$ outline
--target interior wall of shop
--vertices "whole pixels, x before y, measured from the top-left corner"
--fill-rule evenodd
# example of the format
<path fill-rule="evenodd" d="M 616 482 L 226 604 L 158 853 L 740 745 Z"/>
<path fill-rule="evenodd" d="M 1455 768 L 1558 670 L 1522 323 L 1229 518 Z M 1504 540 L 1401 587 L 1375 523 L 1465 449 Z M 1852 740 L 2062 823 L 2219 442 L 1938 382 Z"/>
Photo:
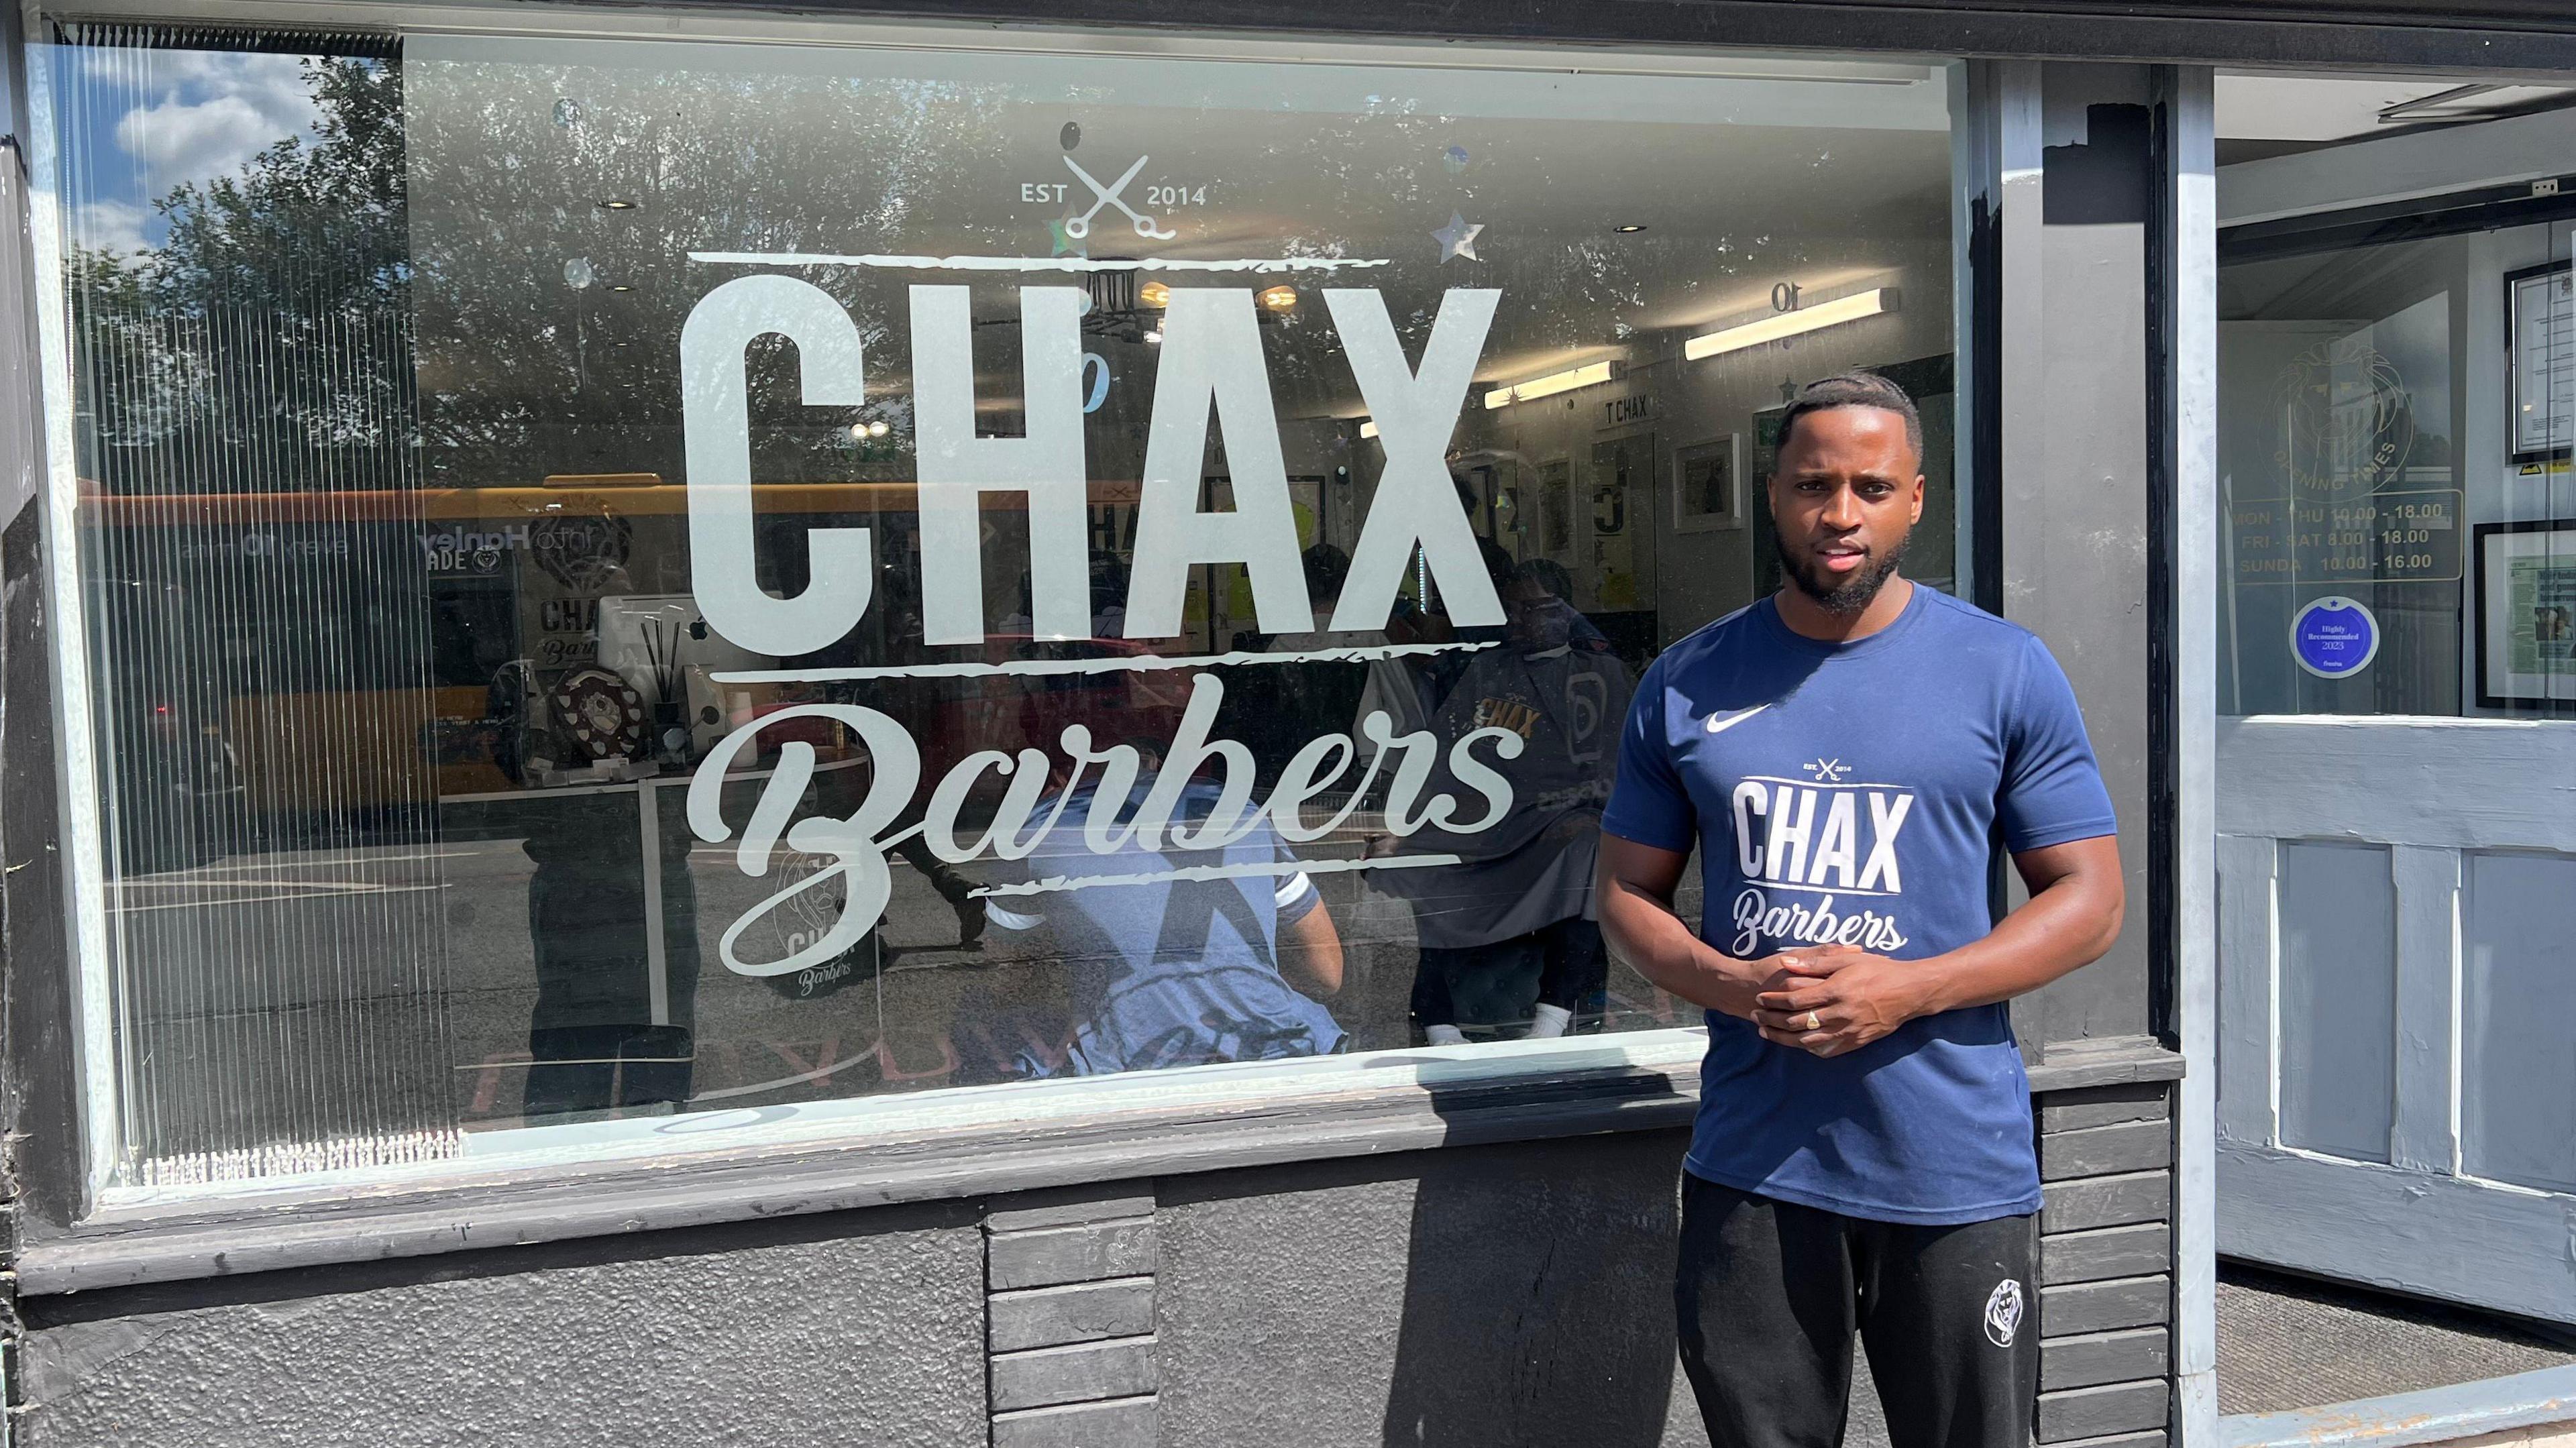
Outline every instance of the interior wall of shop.
<path fill-rule="evenodd" d="M 12 1388 L 22 1440 L 36 1445 L 510 1442 L 641 1445 L 740 1441 L 962 1444 L 988 1441 L 983 1203 L 964 1201 L 599 1238 L 567 1244 L 27 1299 Z M 1657 1130 L 1165 1179 L 1153 1189 L 1165 1253 L 1157 1325 L 1165 1442 L 1199 1445 L 1315 1441 L 1699 1442 L 1695 1414 L 1674 1394 L 1666 1278 L 1682 1132 Z M 2017 441 L 1999 481 L 2006 611 L 2041 630 L 2073 677 L 2120 810 L 2132 867 L 2131 929 L 2111 958 L 2022 1006 L 2016 1017 L 2035 1052 L 2086 1038 L 2134 1036 L 2148 1024 L 2143 833 L 2147 800 L 2144 245 L 2147 156 L 2120 113 L 2148 97 L 2143 67 L 2046 66 L 2049 212 L 2011 276 L 2051 299 L 2038 341 L 2045 397 L 2007 396 L 1999 424 Z M 30 981 L 30 1021 L 14 1042 L 24 1077 L 58 1101 L 67 1078 L 63 999 L 59 903 L 10 881 L 10 977 Z M 2091 1219 L 2076 1259 L 2150 1282 L 2167 1255 L 2160 1225 Z M 2152 1175 L 2157 1117 L 2080 1117 L 2127 1152 L 2090 1163 Z M 2111 1388 L 2127 1414 L 2158 1391 L 2148 1378 L 2064 1389 L 2065 1424 L 2098 1425 Z M 49 790 L 13 775 L 7 817 L 12 862 L 51 806 Z M 9 715 L 43 714 L 41 650 L 11 649 Z M 14 563 L 9 594 L 12 644 L 42 595 Z M 2159 1361 L 2161 1328 L 2129 1327 L 2119 1343 L 2123 1364 Z M 65 1122 L 40 1110 L 17 1118 L 53 1138 L 36 1149 L 66 1160 Z M 65 1173 L 49 1170 L 55 1225 L 71 1190 Z M 1569 1425 L 1557 1439 L 1525 1431 L 1534 1420 Z"/>

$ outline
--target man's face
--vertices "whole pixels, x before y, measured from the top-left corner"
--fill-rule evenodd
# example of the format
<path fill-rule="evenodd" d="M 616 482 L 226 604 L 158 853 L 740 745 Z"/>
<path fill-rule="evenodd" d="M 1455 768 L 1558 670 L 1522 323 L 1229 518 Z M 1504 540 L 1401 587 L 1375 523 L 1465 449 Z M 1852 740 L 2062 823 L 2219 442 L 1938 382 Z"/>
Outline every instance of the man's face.
<path fill-rule="evenodd" d="M 1572 610 L 1534 578 L 1515 578 L 1501 588 L 1501 600 L 1505 604 L 1511 637 L 1516 645 L 1527 651 L 1543 651 L 1565 644 L 1571 635 Z"/>
<path fill-rule="evenodd" d="M 1783 568 L 1796 587 L 1831 612 L 1849 615 L 1863 611 L 1894 571 L 1924 502 L 1924 480 L 1901 414 L 1881 408 L 1847 405 L 1801 415 L 1780 451 L 1768 491 Z"/>

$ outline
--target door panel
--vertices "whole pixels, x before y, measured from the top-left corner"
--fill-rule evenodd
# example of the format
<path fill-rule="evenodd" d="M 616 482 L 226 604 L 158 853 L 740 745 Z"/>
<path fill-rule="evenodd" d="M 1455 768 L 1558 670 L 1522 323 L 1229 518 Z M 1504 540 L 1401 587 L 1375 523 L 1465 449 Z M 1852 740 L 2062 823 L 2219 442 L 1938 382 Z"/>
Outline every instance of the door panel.
<path fill-rule="evenodd" d="M 2481 852 L 2469 856 L 2462 928 L 2465 946 L 2464 1097 L 2464 1169 L 2471 1174 L 2544 1190 L 2576 1193 L 2576 855 Z"/>
<path fill-rule="evenodd" d="M 2386 846 L 2285 840 L 2278 852 L 2279 980 L 2281 1051 L 2281 1137 L 2285 1144 L 2358 1160 L 2388 1162 L 2394 1121 L 2396 1012 L 2395 989 L 2394 888 Z"/>
<path fill-rule="evenodd" d="M 2576 1024 L 2576 724 L 2280 716 L 2219 721 L 2217 887 L 2220 925 L 2219 1243 L 2222 1254 L 2535 1317 L 2576 1321 Z"/>

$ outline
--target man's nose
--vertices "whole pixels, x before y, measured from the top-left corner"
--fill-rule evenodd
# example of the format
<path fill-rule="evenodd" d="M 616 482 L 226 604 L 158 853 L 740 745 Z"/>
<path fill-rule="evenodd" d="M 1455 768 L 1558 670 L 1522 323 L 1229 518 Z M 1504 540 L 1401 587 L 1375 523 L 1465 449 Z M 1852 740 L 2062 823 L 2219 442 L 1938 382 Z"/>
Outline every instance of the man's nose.
<path fill-rule="evenodd" d="M 1849 489 L 1839 489 L 1832 494 L 1820 519 L 1826 527 L 1841 531 L 1852 531 L 1862 526 L 1865 516 L 1855 493 Z"/>

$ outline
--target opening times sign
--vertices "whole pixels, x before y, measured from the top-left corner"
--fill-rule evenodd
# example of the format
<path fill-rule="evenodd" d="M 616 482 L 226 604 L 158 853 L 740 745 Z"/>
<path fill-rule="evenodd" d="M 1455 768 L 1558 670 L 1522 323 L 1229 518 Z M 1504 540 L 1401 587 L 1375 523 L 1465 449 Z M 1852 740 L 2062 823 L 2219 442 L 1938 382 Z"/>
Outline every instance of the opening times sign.
<path fill-rule="evenodd" d="M 2458 582 L 2462 577 L 2462 493 L 2456 489 L 2380 492 L 2346 499 L 2276 498 L 2232 502 L 2230 510 L 2233 576 L 2238 584 Z"/>

